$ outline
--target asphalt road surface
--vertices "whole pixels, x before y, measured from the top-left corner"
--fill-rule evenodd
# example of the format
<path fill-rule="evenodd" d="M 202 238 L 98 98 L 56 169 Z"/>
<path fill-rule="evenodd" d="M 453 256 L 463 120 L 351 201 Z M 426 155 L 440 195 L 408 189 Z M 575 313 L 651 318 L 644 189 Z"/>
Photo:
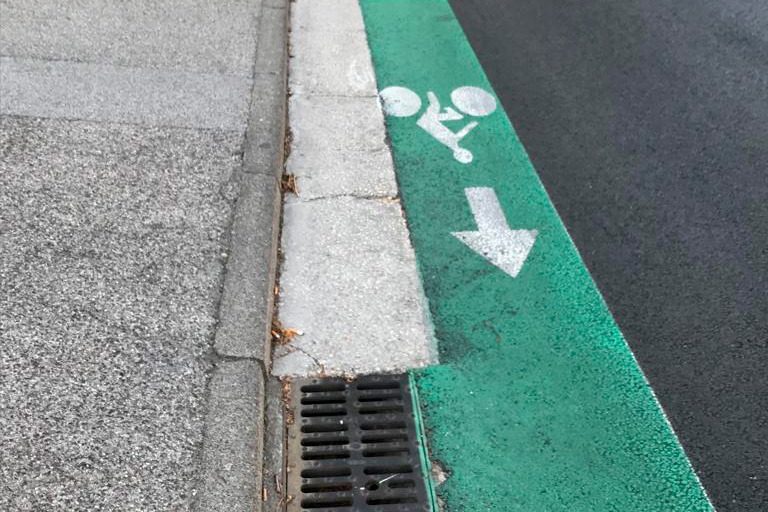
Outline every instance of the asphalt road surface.
<path fill-rule="evenodd" d="M 745 0 L 513 0 L 451 0 L 456 14 L 566 225 L 654 389 L 715 506 L 721 511 L 768 511 L 768 3 Z"/>

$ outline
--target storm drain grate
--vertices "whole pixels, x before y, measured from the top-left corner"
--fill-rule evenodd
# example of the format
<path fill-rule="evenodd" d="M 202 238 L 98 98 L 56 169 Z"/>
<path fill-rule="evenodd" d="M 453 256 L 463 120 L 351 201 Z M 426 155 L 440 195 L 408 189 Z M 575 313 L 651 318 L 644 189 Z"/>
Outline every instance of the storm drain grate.
<path fill-rule="evenodd" d="M 290 512 L 370 511 L 383 512 L 419 512 L 430 511 L 420 457 L 420 444 L 406 375 L 376 375 L 359 377 L 354 380 L 323 378 L 294 381 L 292 388 L 292 407 L 295 421 L 289 427 L 288 457 L 289 461 L 288 494 L 294 498 L 287 504 Z"/>

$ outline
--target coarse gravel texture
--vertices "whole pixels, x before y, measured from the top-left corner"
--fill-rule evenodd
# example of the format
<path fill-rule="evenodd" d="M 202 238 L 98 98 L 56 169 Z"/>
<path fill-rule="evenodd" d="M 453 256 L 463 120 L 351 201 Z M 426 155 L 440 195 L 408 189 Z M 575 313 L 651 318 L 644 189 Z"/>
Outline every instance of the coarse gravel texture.
<path fill-rule="evenodd" d="M 237 188 L 231 177 L 240 162 L 240 135 L 227 132 L 11 117 L 0 117 L 0 419 L 0 510 L 186 510 L 193 496 L 198 464 L 196 453 L 202 440 L 205 386 L 210 365 L 206 357 L 212 340 L 228 225 Z"/>

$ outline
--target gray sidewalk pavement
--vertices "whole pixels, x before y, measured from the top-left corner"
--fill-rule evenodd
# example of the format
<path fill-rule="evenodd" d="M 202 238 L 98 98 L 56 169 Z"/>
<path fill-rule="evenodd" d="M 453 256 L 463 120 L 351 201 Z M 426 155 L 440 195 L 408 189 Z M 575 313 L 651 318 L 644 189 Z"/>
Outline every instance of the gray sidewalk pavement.
<path fill-rule="evenodd" d="M 287 0 L 193 0 L 114 2 L 107 0 L 10 0 L 0 2 L 0 510 L 71 511 L 261 511 L 263 486 L 274 492 L 274 475 L 264 476 L 262 461 L 280 458 L 263 450 L 265 394 L 277 395 L 280 387 L 268 380 L 269 342 L 284 136 Z"/>

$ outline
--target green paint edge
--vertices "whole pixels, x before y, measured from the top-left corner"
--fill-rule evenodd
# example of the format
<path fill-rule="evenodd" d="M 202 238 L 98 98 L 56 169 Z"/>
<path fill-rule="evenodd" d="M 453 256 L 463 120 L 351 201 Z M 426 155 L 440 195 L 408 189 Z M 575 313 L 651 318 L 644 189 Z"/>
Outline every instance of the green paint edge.
<path fill-rule="evenodd" d="M 421 412 L 421 406 L 418 394 L 418 390 L 414 376 L 412 372 L 408 372 L 408 381 L 410 394 L 414 416 L 414 420 L 417 432 L 419 444 L 419 453 L 423 478 L 431 512 L 435 512 L 439 510 L 434 486 L 431 475 L 432 466 L 428 451 L 428 441 Z"/>
<path fill-rule="evenodd" d="M 443 364 L 410 373 L 426 418 L 419 418 L 422 429 L 430 425 L 432 455 L 455 462 L 445 466 L 452 475 L 440 489 L 448 510 L 558 510 L 565 505 L 571 510 L 713 510 L 702 487 L 638 365 L 601 298 L 504 112 L 486 124 L 485 134 L 501 141 L 494 155 L 493 144 L 478 148 L 486 163 L 472 168 L 478 179 L 470 183 L 459 174 L 442 169 L 456 166 L 440 146 L 401 119 L 387 119 L 401 193 L 439 341 Z M 628 373 L 606 379 L 624 393 L 639 385 L 624 409 L 642 407 L 625 418 L 618 416 L 620 429 L 639 433 L 632 446 L 617 454 L 625 458 L 611 465 L 597 464 L 598 469 L 625 471 L 612 477 L 596 474 L 588 476 L 606 480 L 602 496 L 588 494 L 602 491 L 599 483 L 583 480 L 586 495 L 578 496 L 579 485 L 569 481 L 566 469 L 559 488 L 539 488 L 541 492 L 555 493 L 538 501 L 536 496 L 516 496 L 492 477 L 494 468 L 483 469 L 481 464 L 464 464 L 473 458 L 494 456 L 487 448 L 467 455 L 450 451 L 472 443 L 446 442 L 446 432 L 456 434 L 457 426 L 440 423 L 451 420 L 444 407 L 457 407 L 468 413 L 467 400 L 441 405 L 441 399 L 457 400 L 462 387 L 453 381 L 468 375 L 461 373 L 468 352 L 488 356 L 492 347 L 488 333 L 467 331 L 466 320 L 449 318 L 455 297 L 437 297 L 456 276 L 437 278 L 432 273 L 445 270 L 450 275 L 454 259 L 487 283 L 506 278 L 490 274 L 487 264 L 449 241 L 433 242 L 428 231 L 443 232 L 471 229 L 472 221 L 467 212 L 453 212 L 453 204 L 466 204 L 447 183 L 454 179 L 462 186 L 498 186 L 500 200 L 509 219 L 537 219 L 546 225 L 552 240 L 569 246 L 559 251 L 562 276 L 582 288 L 565 294 L 557 288 L 550 296 L 575 300 L 576 311 L 596 322 L 574 339 L 577 361 Z M 491 88 L 446 0 L 361 0 L 372 55 L 380 86 L 401 85 L 416 88 L 422 95 L 427 87 L 444 99 L 452 86 L 471 85 Z M 435 210 L 441 217 L 425 228 L 425 205 L 415 201 L 439 203 L 441 199 L 419 183 L 418 174 L 424 172 L 433 178 L 440 195 L 452 196 L 451 210 Z M 527 262 L 529 278 L 536 284 L 536 266 L 546 262 L 547 252 L 535 249 Z M 638 448 L 639 471 L 619 466 Z M 509 198 L 521 199 L 518 189 L 527 189 L 528 204 L 523 208 Z M 481 145 L 483 129 L 479 128 L 467 139 Z M 631 421 L 643 420 L 652 432 L 639 431 Z M 526 287 L 511 286 L 508 281 L 499 283 L 497 290 L 522 289 Z M 603 405 L 621 406 L 621 395 L 617 400 L 601 398 Z M 652 480 L 665 489 L 656 493 L 646 480 Z M 449 70 L 430 64 L 441 61 L 455 67 Z M 444 334 L 467 336 L 463 344 Z M 515 333 L 514 328 L 504 324 L 502 334 Z M 551 285 L 552 278 L 537 276 L 540 282 Z M 596 421 L 582 412 L 586 426 Z M 499 178 L 514 178 L 522 183 L 501 182 Z M 585 356 L 598 356 L 599 362 L 587 360 Z M 541 406 L 533 405 L 534 412 L 541 413 Z M 628 478 L 633 482 L 620 482 L 615 478 Z M 522 498 L 512 506 L 509 498 Z M 471 438 L 472 431 L 458 430 Z M 513 227 L 538 228 L 536 224 Z M 484 484 L 474 488 L 466 482 Z M 485 299 L 500 300 L 492 294 Z M 510 463 L 508 469 L 521 470 Z M 467 292 L 478 290 L 466 285 Z M 632 485 L 643 489 L 630 491 Z M 648 452 L 652 447 L 661 453 Z"/>

